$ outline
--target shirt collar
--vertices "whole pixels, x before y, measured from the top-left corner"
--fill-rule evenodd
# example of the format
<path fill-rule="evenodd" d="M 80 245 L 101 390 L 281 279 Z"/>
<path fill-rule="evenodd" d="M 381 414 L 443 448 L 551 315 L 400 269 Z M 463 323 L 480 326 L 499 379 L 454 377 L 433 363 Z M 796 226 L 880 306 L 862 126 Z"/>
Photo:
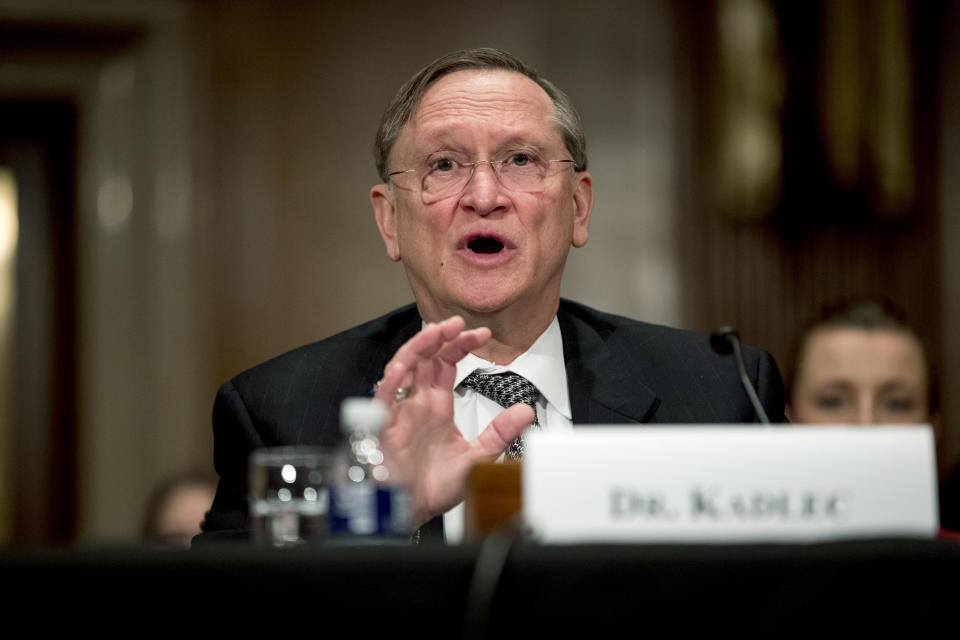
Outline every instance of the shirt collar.
<path fill-rule="evenodd" d="M 522 376 L 531 382 L 546 400 L 550 404 L 567 419 L 572 419 L 563 349 L 562 337 L 558 321 L 555 316 L 550 325 L 537 339 L 529 349 L 507 366 L 500 366 L 469 353 L 457 363 L 455 387 L 472 372 L 479 369 L 481 373 L 492 374 L 512 372 Z"/>

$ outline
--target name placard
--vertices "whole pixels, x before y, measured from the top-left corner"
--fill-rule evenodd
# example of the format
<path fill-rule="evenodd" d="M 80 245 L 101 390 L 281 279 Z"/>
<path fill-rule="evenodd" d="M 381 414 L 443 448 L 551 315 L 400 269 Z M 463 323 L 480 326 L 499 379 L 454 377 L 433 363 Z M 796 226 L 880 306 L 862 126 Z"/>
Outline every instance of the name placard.
<path fill-rule="evenodd" d="M 934 537 L 938 528 L 936 469 L 932 429 L 926 425 L 872 427 L 858 426 L 665 426 L 651 427 L 583 427 L 567 433 L 530 433 L 523 465 L 524 517 L 537 536 L 545 542 L 631 541 L 694 542 L 811 541 L 861 537 Z"/>

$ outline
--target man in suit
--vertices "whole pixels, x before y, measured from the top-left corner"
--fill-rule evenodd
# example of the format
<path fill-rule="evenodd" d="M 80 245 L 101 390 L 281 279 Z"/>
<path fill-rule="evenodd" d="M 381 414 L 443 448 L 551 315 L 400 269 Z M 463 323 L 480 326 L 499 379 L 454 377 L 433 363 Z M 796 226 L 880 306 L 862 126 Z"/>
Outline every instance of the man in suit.
<path fill-rule="evenodd" d="M 215 465 L 222 478 L 205 531 L 246 527 L 246 457 L 255 447 L 287 444 L 330 443 L 338 437 L 338 408 L 344 397 L 368 394 L 374 384 L 390 415 L 380 439 L 390 467 L 410 484 L 414 526 L 444 519 L 448 537 L 455 537 L 462 520 L 457 512 L 471 468 L 481 462 L 522 457 L 524 429 L 568 430 L 575 424 L 606 423 L 750 422 L 756 419 L 729 361 L 714 355 L 705 336 L 614 317 L 559 298 L 561 279 L 569 248 L 586 244 L 593 203 L 593 183 L 587 168 L 582 122 L 565 94 L 510 54 L 488 48 L 451 53 L 431 63 L 403 85 L 383 115 L 374 148 L 381 182 L 370 193 L 378 228 L 390 258 L 403 264 L 416 303 L 324 341 L 298 349 L 237 376 L 220 389 L 214 411 Z M 783 419 L 783 392 L 778 370 L 768 354 L 747 349 L 747 366 L 772 419 Z"/>

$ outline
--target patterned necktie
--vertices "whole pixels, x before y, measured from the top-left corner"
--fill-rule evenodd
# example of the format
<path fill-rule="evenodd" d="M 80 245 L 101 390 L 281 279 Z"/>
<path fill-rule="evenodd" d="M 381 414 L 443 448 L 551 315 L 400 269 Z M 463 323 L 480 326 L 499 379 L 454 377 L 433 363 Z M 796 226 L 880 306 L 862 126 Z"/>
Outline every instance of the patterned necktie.
<path fill-rule="evenodd" d="M 536 401 L 540 394 L 534 385 L 522 376 L 513 373 L 495 374 L 484 374 L 474 371 L 461 382 L 460 386 L 471 389 L 507 408 L 517 403 L 523 403 L 529 405 L 534 411 L 534 420 L 530 428 L 540 428 L 539 422 L 536 415 Z M 523 437 L 521 434 L 507 450 L 504 454 L 511 460 L 519 461 L 523 459 L 524 447 Z"/>

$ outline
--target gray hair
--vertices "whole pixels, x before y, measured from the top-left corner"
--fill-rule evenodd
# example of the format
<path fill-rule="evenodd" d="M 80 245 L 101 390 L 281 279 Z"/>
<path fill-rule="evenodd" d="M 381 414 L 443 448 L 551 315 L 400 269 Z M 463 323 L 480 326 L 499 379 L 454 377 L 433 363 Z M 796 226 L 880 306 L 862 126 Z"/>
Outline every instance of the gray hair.
<path fill-rule="evenodd" d="M 374 143 L 374 153 L 377 171 L 383 182 L 388 182 L 390 169 L 389 164 L 390 153 L 403 128 L 412 117 L 429 87 L 441 77 L 458 71 L 483 69 L 502 70 L 520 73 L 537 83 L 551 99 L 554 105 L 554 122 L 572 159 L 576 171 L 585 171 L 587 167 L 586 141 L 581 118 L 566 94 L 547 79 L 539 76 L 537 72 L 509 53 L 494 48 L 478 48 L 453 52 L 438 58 L 411 77 L 398 91 L 382 115 Z"/>

